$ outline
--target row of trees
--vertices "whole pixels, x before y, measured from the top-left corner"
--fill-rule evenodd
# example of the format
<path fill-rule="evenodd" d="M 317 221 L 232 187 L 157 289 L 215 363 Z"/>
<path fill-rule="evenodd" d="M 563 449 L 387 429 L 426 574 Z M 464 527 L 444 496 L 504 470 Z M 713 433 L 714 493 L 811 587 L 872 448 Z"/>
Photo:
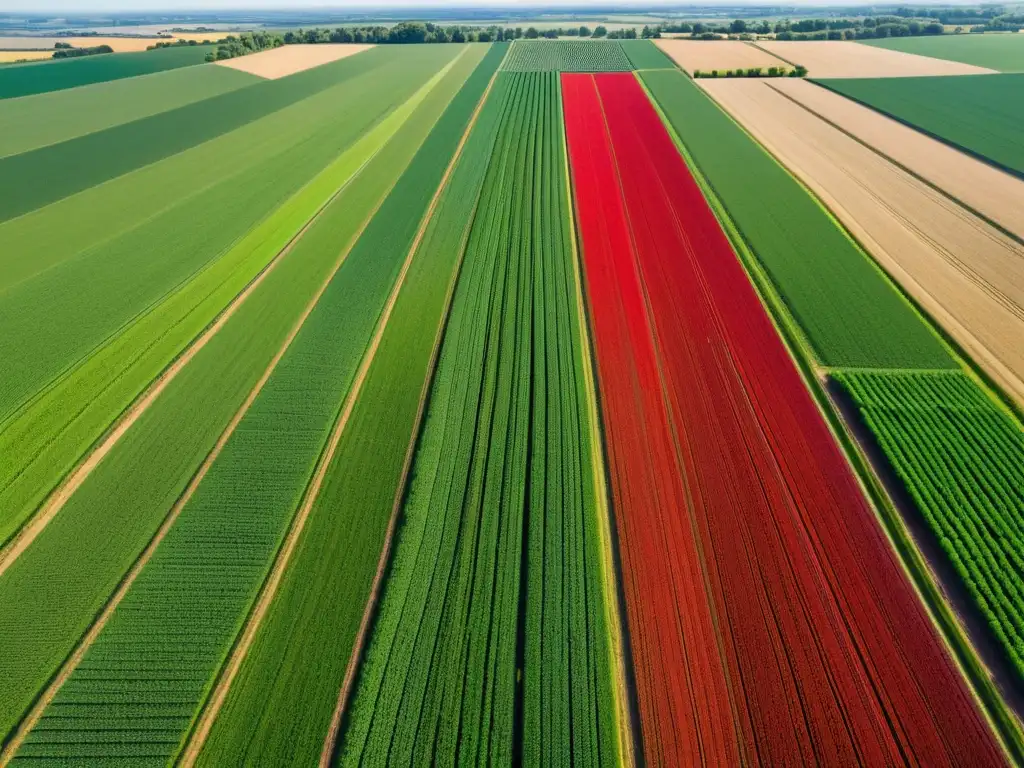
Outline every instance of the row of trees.
<path fill-rule="evenodd" d="M 53 59 L 59 59 L 80 57 L 100 54 L 113 53 L 112 47 L 108 45 L 103 45 L 80 48 L 77 48 L 65 43 L 56 43 L 54 52 L 52 56 Z"/>
<path fill-rule="evenodd" d="M 696 70 L 692 73 L 694 78 L 749 78 L 803 77 L 807 75 L 808 70 L 800 64 L 789 70 L 784 67 L 754 68 L 730 70 L 712 70 L 708 71 Z"/>
<path fill-rule="evenodd" d="M 442 26 L 427 22 L 403 22 L 390 27 L 378 26 L 366 26 L 302 29 L 285 33 L 284 44 L 354 43 L 390 44 L 487 42 L 564 37 L 626 39 L 657 36 L 646 26 L 640 36 L 635 28 L 609 31 L 604 25 L 598 25 L 592 29 L 585 25 L 561 28 L 538 29 L 534 27 L 473 27 L 456 25 Z"/>
<path fill-rule="evenodd" d="M 211 52 L 206 55 L 206 62 L 230 59 L 269 49 L 280 47 L 285 44 L 285 37 L 277 33 L 258 31 L 242 33 L 236 36 L 231 35 L 219 42 L 216 52 Z"/>

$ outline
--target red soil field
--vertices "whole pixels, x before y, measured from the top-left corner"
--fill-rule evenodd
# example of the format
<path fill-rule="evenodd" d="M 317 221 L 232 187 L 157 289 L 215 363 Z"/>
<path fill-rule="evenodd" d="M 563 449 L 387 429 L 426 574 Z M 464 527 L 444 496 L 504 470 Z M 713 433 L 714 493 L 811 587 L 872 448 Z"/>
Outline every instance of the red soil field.
<path fill-rule="evenodd" d="M 662 764 L 848 764 L 1000 765 L 1005 759 L 898 563 L 870 507 L 732 249 L 670 137 L 634 76 L 628 74 L 562 75 L 564 108 L 622 564 L 645 758 Z"/>

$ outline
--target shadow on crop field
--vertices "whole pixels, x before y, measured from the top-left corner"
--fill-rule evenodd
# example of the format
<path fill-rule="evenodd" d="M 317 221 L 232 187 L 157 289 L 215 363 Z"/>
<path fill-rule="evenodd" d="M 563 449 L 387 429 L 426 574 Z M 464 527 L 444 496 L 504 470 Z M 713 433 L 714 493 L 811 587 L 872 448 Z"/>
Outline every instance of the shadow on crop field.
<path fill-rule="evenodd" d="M 829 376 L 824 384 L 830 398 L 893 504 L 948 603 L 965 629 L 969 640 L 978 657 L 990 675 L 1007 706 L 1019 718 L 1024 718 L 1024 682 L 1017 673 L 939 542 L 901 480 L 891 466 L 872 433 L 862 421 L 855 405 L 840 385 Z"/>

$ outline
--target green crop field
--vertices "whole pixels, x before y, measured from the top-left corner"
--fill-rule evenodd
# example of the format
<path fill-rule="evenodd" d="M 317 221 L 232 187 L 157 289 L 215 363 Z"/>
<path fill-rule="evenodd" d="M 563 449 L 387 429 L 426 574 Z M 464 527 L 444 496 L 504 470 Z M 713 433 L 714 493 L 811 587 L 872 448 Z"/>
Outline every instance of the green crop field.
<path fill-rule="evenodd" d="M 999 686 L 1024 678 L 1024 436 L 1013 395 L 1004 395 L 892 280 L 816 198 L 647 39 L 481 40 L 489 30 L 442 23 L 357 32 L 381 43 L 357 48 L 285 45 L 231 66 L 312 64 L 273 79 L 202 62 L 209 49 L 196 45 L 0 68 L 0 463 L 0 766 L 470 765 L 587 766 L 909 762 L 987 767 L 1024 760 L 1024 735 Z M 828 87 L 875 90 L 977 154 L 1014 155 L 1017 75 L 835 83 Z M 952 567 L 928 568 L 924 546 Z"/>
<path fill-rule="evenodd" d="M 683 74 L 677 71 L 651 71 L 640 74 L 698 167 L 722 202 L 747 244 L 762 264 L 823 363 L 836 366 L 949 367 L 955 365 L 934 334 L 930 332 L 862 251 L 849 239 L 792 176 L 747 135 Z"/>
<path fill-rule="evenodd" d="M 831 89 L 1020 176 L 1024 175 L 1024 100 L 1019 97 L 1024 89 L 1024 74 L 872 79 L 823 80 L 818 82 Z"/>
<path fill-rule="evenodd" d="M 260 82 L 258 77 L 228 67 L 202 66 L 175 69 L 157 73 L 24 97 L 6 102 L 0 113 L 0 158 L 58 143 L 164 112 Z"/>
<path fill-rule="evenodd" d="M 947 34 L 940 36 L 893 38 L 861 41 L 865 44 L 908 53 L 955 61 L 1005 72 L 1024 72 L 1024 34 Z"/>
<path fill-rule="evenodd" d="M 618 41 L 583 40 L 527 41 L 519 40 L 513 43 L 502 67 L 506 71 L 524 72 L 575 71 L 628 71 L 634 68 Z"/>
<path fill-rule="evenodd" d="M 386 588 L 339 751 L 341 765 L 386 758 L 400 764 L 451 763 L 458 756 L 472 763 L 510 764 L 518 753 L 526 764 L 581 762 L 598 765 L 615 759 L 614 723 L 597 549 L 597 516 L 589 465 L 579 329 L 576 323 L 565 203 L 558 83 L 555 74 L 501 74 L 493 97 L 507 102 L 470 239 L 443 344 Z M 522 667 L 517 669 L 516 633 L 525 633 Z M 516 701 L 522 696 L 522 731 L 514 729 Z M 571 646 L 578 650 L 567 660 L 562 650 Z"/>
<path fill-rule="evenodd" d="M 833 377 L 845 390 L 895 473 L 966 585 L 971 596 L 1014 666 L 1024 675 L 1024 515 L 1024 430 L 962 372 L 836 372 Z"/>
<path fill-rule="evenodd" d="M 140 52 L 99 55 L 9 66 L 0 68 L 0 100 L 32 95 L 143 75 L 200 64 L 212 48 L 208 46 L 185 46 Z"/>

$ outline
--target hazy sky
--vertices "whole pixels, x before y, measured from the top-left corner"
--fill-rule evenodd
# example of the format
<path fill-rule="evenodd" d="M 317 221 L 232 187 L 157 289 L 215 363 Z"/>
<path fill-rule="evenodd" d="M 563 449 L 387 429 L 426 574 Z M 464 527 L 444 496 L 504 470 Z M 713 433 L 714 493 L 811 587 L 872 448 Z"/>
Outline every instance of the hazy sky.
<path fill-rule="evenodd" d="M 517 6 L 536 7 L 543 4 L 535 0 L 452 0 L 421 2 L 414 0 L 379 0 L 368 2 L 345 2 L 341 0 L 301 0 L 291 3 L 284 0 L 0 0 L 0 12 L 61 12 L 86 13 L 90 11 L 132 11 L 250 9 L 348 8 L 383 7 L 439 7 L 493 6 L 510 7 Z M 679 0 L 649 0 L 633 3 L 628 0 L 620 0 L 616 5 L 642 5 L 648 7 L 659 5 L 680 5 Z M 787 0 L 787 5 L 814 5 L 819 6 L 840 3 L 848 4 L 850 0 Z M 559 6 L 594 6 L 596 0 L 551 0 Z M 768 5 L 771 0 L 720 0 L 719 4 L 737 5 L 744 4 Z M 715 0 L 694 0 L 695 4 L 712 4 Z"/>

